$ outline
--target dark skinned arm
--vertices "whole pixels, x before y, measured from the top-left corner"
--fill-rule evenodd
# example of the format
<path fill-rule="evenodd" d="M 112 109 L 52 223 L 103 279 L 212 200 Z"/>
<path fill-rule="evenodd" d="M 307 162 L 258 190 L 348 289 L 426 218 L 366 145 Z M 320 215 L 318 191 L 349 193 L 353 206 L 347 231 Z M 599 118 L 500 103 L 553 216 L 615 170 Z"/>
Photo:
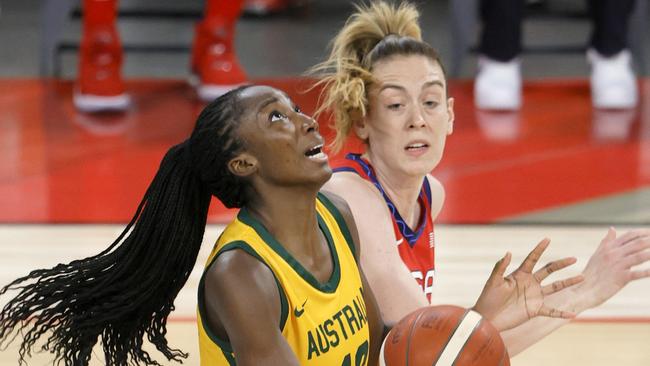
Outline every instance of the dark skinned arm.
<path fill-rule="evenodd" d="M 236 249 L 221 254 L 208 270 L 205 279 L 205 303 L 209 326 L 219 334 L 226 333 L 232 346 L 238 366 L 259 365 L 285 365 L 298 366 L 299 362 L 283 336 L 279 327 L 281 313 L 280 298 L 274 277 L 269 268 L 243 250 Z"/>

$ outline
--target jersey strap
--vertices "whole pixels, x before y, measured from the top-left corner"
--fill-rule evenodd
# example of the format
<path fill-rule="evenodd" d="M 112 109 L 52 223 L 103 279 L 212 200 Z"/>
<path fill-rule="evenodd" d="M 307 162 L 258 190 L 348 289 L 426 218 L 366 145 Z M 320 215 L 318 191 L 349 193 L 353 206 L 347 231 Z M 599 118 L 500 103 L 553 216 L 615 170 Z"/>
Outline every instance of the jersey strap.
<path fill-rule="evenodd" d="M 368 161 L 362 158 L 360 154 L 350 153 L 346 155 L 346 164 L 335 168 L 333 172 L 353 172 L 365 179 L 370 181 L 379 191 L 382 195 L 401 234 L 411 247 L 415 245 L 426 226 L 427 219 L 430 215 L 431 197 L 431 190 L 428 179 L 424 178 L 419 198 L 423 210 L 416 230 L 412 230 L 406 223 L 393 203 L 384 190 L 377 178 L 373 168 Z"/>

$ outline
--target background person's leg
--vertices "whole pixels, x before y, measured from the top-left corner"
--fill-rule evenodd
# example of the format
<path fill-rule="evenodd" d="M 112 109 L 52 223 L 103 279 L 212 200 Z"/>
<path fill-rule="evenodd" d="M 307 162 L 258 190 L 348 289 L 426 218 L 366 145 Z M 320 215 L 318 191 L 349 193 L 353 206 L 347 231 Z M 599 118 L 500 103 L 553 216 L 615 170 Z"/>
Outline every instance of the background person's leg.
<path fill-rule="evenodd" d="M 524 10 L 524 2 L 521 0 L 480 0 L 480 13 L 482 25 L 479 50 L 481 54 L 493 60 L 504 62 L 510 61 L 519 55 L 521 51 L 521 35 L 522 21 Z"/>
<path fill-rule="evenodd" d="M 129 98 L 125 93 L 124 84 L 121 75 L 121 70 L 123 54 L 119 35 L 116 28 L 117 0 L 83 0 L 83 17 L 82 36 L 79 51 L 78 74 L 77 81 L 75 86 L 74 103 L 77 109 L 88 112 L 94 112 L 106 110 L 122 110 L 128 108 Z"/>
<path fill-rule="evenodd" d="M 627 47 L 628 24 L 631 13 L 634 7 L 635 0 L 588 0 L 589 9 L 593 22 L 593 27 L 589 45 L 593 48 L 600 54 L 606 57 L 610 57 L 616 55 Z"/>
<path fill-rule="evenodd" d="M 196 25 L 192 54 L 192 71 L 199 76 L 200 84 L 197 91 L 201 99 L 210 101 L 245 82 L 246 76 L 236 57 L 234 46 L 235 27 L 243 6 L 243 0 L 206 0 L 204 19 Z"/>
<path fill-rule="evenodd" d="M 638 100 L 638 93 L 636 80 L 632 66 L 631 55 L 627 47 L 628 26 L 630 15 L 634 7 L 634 0 L 588 0 L 589 9 L 593 22 L 593 29 L 589 43 L 588 59 L 592 66 L 591 79 L 592 104 L 597 108 L 610 108 L 617 109 L 634 107 Z"/>
<path fill-rule="evenodd" d="M 520 63 L 517 57 L 521 51 L 521 26 L 524 8 L 523 0 L 481 0 L 480 12 L 483 25 L 480 40 L 478 73 L 475 81 L 474 96 L 476 106 L 481 109 L 514 110 L 521 107 L 521 80 Z"/>

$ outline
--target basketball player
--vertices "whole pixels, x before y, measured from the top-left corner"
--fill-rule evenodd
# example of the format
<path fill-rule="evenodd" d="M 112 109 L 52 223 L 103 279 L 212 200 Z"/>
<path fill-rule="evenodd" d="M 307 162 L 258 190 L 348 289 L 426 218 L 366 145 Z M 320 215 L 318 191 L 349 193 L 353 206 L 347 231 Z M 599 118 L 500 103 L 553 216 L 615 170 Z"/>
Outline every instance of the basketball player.
<path fill-rule="evenodd" d="M 316 122 L 300 112 L 284 93 L 269 87 L 241 87 L 211 102 L 201 113 L 190 139 L 169 149 L 130 224 L 108 249 L 93 257 L 30 273 L 2 289 L 0 294 L 14 289 L 19 291 L 0 314 L 0 339 L 7 340 L 17 329 L 23 338 L 19 356 L 22 362 L 38 338 L 45 335 L 47 348 L 64 365 L 87 365 L 100 335 L 107 365 L 157 364 L 142 347 L 144 335 L 170 360 L 179 360 L 187 355 L 169 346 L 165 338 L 167 317 L 173 309 L 173 301 L 193 268 L 203 237 L 211 195 L 218 197 L 227 207 L 243 207 L 237 217 L 223 232 L 211 255 L 201 280 L 198 311 L 201 364 L 207 365 L 269 365 L 340 365 L 344 362 L 361 365 L 377 361 L 378 345 L 383 330 L 374 310 L 371 292 L 365 285 L 356 265 L 355 227 L 343 201 L 318 192 L 331 173 Z"/>
<path fill-rule="evenodd" d="M 376 365 L 384 329 L 371 291 L 358 267 L 358 234 L 350 211 L 342 198 L 318 192 L 331 175 L 317 123 L 299 110 L 284 93 L 267 86 L 246 86 L 229 92 L 208 105 L 200 115 L 190 139 L 169 149 L 132 220 L 110 247 L 98 255 L 47 269 L 36 270 L 4 287 L 0 292 L 17 291 L 0 313 L 0 342 L 21 334 L 20 362 L 24 361 L 41 336 L 46 338 L 44 349 L 54 353 L 55 360 L 69 366 L 87 365 L 100 336 L 106 364 L 121 366 L 129 364 L 158 365 L 143 348 L 144 336 L 169 360 L 181 360 L 186 354 L 169 346 L 165 337 L 167 317 L 173 309 L 173 301 L 190 274 L 201 245 L 211 196 L 219 198 L 227 207 L 242 207 L 236 219 L 229 224 L 216 243 L 201 279 L 198 294 L 199 347 L 202 365 Z M 519 322 L 522 313 L 567 317 L 572 315 L 546 307 L 537 294 L 560 291 L 580 280 L 573 278 L 542 287 L 540 283 L 546 275 L 571 263 L 566 260 L 553 262 L 534 274 L 530 272 L 546 245 L 539 245 L 514 275 L 502 278 L 510 256 L 498 263 L 475 309 L 495 320 L 505 313 L 510 321 Z M 532 292 L 527 305 L 517 300 L 517 288 L 506 285 L 518 277 Z"/>
<path fill-rule="evenodd" d="M 410 4 L 392 5 L 379 1 L 358 8 L 334 39 L 331 54 L 327 60 L 312 70 L 322 76 L 319 82 L 326 89 L 319 111 L 328 110 L 332 112 L 337 135 L 333 145 L 335 151 L 339 150 L 347 136 L 352 132 L 365 142 L 366 151 L 362 155 L 348 154 L 324 188 L 342 196 L 349 205 L 358 227 L 361 244 L 361 266 L 376 296 L 383 320 L 390 325 L 417 308 L 430 304 L 435 275 L 434 248 L 434 222 L 444 202 L 444 190 L 440 182 L 428 173 L 436 167 L 442 156 L 446 138 L 453 132 L 454 116 L 454 99 L 447 94 L 447 80 L 437 53 L 430 45 L 422 41 L 416 8 Z M 583 271 L 584 282 L 572 289 L 544 298 L 549 304 L 578 313 L 598 305 L 615 294 L 630 281 L 650 276 L 650 271 L 635 271 L 630 268 L 650 260 L 650 231 L 634 231 L 617 238 L 613 228 L 607 234 Z M 511 356 L 516 354 L 566 322 L 562 319 L 539 318 L 508 331 L 497 323 Z"/>

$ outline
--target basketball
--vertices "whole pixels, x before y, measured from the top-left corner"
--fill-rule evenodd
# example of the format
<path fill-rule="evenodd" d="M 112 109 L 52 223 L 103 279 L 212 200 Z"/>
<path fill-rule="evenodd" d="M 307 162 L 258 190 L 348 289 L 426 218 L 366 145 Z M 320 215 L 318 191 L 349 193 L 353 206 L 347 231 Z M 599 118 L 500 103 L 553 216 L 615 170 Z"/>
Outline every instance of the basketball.
<path fill-rule="evenodd" d="M 498 331 L 487 321 L 474 311 L 456 306 L 444 305 L 418 309 L 405 317 L 390 331 L 383 344 L 380 359 L 380 366 L 401 366 L 405 365 L 420 366 L 429 366 L 433 365 L 442 366 L 506 366 L 510 365 L 508 353 Z"/>

